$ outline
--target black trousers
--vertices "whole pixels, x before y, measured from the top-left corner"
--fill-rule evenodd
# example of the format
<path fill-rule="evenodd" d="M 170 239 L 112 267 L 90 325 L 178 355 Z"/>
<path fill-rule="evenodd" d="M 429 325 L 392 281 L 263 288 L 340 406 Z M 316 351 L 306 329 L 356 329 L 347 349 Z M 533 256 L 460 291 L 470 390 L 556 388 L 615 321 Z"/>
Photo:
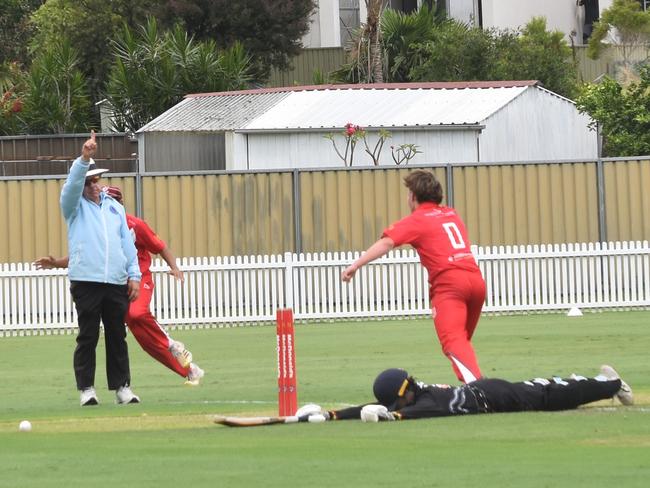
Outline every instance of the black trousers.
<path fill-rule="evenodd" d="M 537 379 L 524 382 L 514 383 L 498 379 L 485 379 L 474 381 L 470 385 L 483 393 L 485 400 L 490 411 L 495 412 L 538 411 L 550 411 L 574 409 L 581 405 L 600 400 L 612 398 L 620 388 L 621 384 L 620 380 L 600 381 L 590 378 L 578 381 L 573 379 L 552 379 L 548 380 Z"/>
<path fill-rule="evenodd" d="M 130 375 L 128 349 L 126 341 L 125 316 L 129 304 L 127 286 L 92 282 L 72 281 L 70 288 L 78 316 L 79 331 L 77 336 L 73 362 L 77 388 L 81 390 L 94 385 L 96 362 L 96 348 L 99 337 L 101 320 L 104 326 L 106 353 L 106 369 L 108 386 L 110 390 L 115 390 L 122 386 L 130 385 Z"/>

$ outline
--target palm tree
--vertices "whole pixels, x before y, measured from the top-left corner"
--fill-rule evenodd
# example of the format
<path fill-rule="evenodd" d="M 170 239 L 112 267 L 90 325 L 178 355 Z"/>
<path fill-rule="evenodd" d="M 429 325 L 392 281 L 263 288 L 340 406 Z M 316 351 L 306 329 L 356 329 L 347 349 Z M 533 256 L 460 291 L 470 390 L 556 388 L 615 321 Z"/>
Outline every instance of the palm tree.
<path fill-rule="evenodd" d="M 384 8 L 387 0 L 365 0 L 367 11 L 367 20 L 363 28 L 363 38 L 367 39 L 368 51 L 368 82 L 381 83 L 384 81 L 383 70 L 383 61 L 381 42 L 381 33 L 380 22 Z"/>
<path fill-rule="evenodd" d="M 340 69 L 331 74 L 332 78 L 344 82 L 361 83 L 384 82 L 382 81 L 397 82 L 408 81 L 409 71 L 415 61 L 411 45 L 417 42 L 423 42 L 432 38 L 436 25 L 444 20 L 444 14 L 438 14 L 425 3 L 416 11 L 408 14 L 398 11 L 384 8 L 385 1 L 380 0 L 365 0 L 368 7 L 368 21 L 353 32 L 351 42 L 346 46 L 349 62 Z"/>
<path fill-rule="evenodd" d="M 411 46 L 415 43 L 421 43 L 433 38 L 436 27 L 444 21 L 444 16 L 437 14 L 424 3 L 419 10 L 409 14 L 391 9 L 385 10 L 381 20 L 382 41 L 388 81 L 395 82 L 409 82 L 409 71 L 414 64 L 418 64 L 418 60 L 414 58 L 415 54 Z"/>

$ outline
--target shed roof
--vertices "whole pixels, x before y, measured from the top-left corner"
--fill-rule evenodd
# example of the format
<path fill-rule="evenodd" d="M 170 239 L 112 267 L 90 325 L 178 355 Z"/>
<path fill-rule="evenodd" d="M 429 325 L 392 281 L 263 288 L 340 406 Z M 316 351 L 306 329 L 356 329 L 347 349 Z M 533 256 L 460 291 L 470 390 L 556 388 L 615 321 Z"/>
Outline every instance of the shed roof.
<path fill-rule="evenodd" d="M 141 128 L 138 132 L 165 131 L 219 131 L 240 129 L 288 96 L 289 92 L 275 92 L 273 93 L 260 93 L 253 96 L 242 94 L 231 96 L 189 96 Z"/>
<path fill-rule="evenodd" d="M 249 90 L 188 95 L 184 100 L 141 128 L 138 132 L 169 131 L 266 131 L 307 129 L 339 129 L 349 122 L 365 127 L 388 128 L 411 127 L 460 126 L 476 125 L 509 103 L 526 90 L 536 85 L 537 81 L 498 81 L 494 82 L 413 83 L 354 85 L 326 85 Z"/>

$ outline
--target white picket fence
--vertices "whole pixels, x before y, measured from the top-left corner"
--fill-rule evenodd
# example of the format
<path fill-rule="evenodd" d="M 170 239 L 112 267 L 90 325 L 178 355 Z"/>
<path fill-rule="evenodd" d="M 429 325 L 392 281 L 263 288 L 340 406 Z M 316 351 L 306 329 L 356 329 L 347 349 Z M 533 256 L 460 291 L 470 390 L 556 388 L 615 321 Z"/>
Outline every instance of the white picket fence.
<path fill-rule="evenodd" d="M 181 285 L 165 272 L 164 262 L 157 260 L 152 268 L 156 285 L 152 308 L 160 323 L 176 327 L 218 327 L 273 322 L 277 308 L 292 307 L 296 320 L 404 317 L 430 315 L 426 273 L 413 250 L 397 250 L 359 271 L 351 284 L 341 283 L 340 272 L 357 257 L 358 253 L 326 253 L 196 258 L 181 259 L 180 266 L 185 274 L 185 283 Z M 487 284 L 486 312 L 515 312 L 565 310 L 576 306 L 584 309 L 650 307 L 650 248 L 647 241 L 544 246 L 476 247 L 474 251 Z M 0 335 L 59 331 L 70 332 L 76 328 L 76 313 L 70 296 L 66 270 L 35 270 L 30 263 L 4 264 L 0 268 Z"/>

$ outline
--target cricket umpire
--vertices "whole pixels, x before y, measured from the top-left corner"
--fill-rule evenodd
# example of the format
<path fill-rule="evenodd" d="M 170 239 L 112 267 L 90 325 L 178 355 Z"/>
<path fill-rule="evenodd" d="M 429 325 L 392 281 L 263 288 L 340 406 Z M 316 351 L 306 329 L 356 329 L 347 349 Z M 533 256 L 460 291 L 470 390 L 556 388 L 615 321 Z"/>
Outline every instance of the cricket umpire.
<path fill-rule="evenodd" d="M 61 191 L 60 206 L 67 225 L 68 237 L 70 289 L 77 310 L 79 330 L 74 355 L 74 369 L 77 387 L 80 392 L 80 405 L 97 405 L 98 399 L 94 385 L 96 361 L 96 348 L 100 333 L 100 319 L 104 324 L 106 351 L 106 371 L 109 390 L 115 390 L 117 403 L 137 403 L 140 399 L 130 390 L 130 370 L 124 318 L 130 301 L 137 299 L 141 277 L 135 246 L 127 224 L 123 207 L 101 191 L 100 176 L 108 170 L 94 168 L 93 156 L 97 147 L 95 135 L 93 131 L 90 138 L 83 144 L 81 156 L 74 161 Z"/>

